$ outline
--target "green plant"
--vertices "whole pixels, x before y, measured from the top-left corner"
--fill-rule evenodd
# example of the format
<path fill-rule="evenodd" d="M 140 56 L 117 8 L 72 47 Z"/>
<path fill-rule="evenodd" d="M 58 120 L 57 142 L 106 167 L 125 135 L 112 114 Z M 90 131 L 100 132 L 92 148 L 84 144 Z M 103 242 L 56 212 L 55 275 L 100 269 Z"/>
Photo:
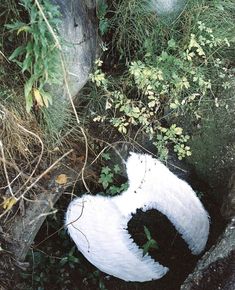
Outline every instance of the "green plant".
<path fill-rule="evenodd" d="M 109 185 L 113 183 L 113 179 L 114 175 L 111 169 L 107 166 L 103 167 L 102 167 L 100 176 L 99 181 L 102 185 L 105 190 L 107 189 Z"/>
<path fill-rule="evenodd" d="M 128 188 L 128 184 L 125 182 L 126 183 L 121 183 L 121 185 L 115 185 L 115 179 L 120 175 L 121 171 L 121 169 L 118 164 L 116 164 L 111 168 L 108 166 L 104 166 L 102 167 L 99 179 L 99 183 L 102 184 L 103 189 L 104 189 L 106 194 L 113 195 L 117 194 L 122 192 Z M 111 158 L 110 157 L 109 153 L 104 153 L 102 156 L 105 160 L 109 160 Z"/>
<path fill-rule="evenodd" d="M 63 266 L 66 264 L 68 264 L 70 268 L 74 269 L 76 265 L 77 264 L 79 263 L 79 259 L 75 256 L 74 257 L 75 247 L 74 245 L 69 252 L 69 253 L 64 256 L 60 261 L 60 265 Z"/>
<path fill-rule="evenodd" d="M 179 160 L 181 160 L 187 156 L 191 156 L 190 146 L 185 145 L 189 139 L 189 135 L 183 135 L 182 132 L 182 128 L 176 126 L 176 124 L 174 124 L 167 128 L 159 127 L 159 133 L 157 133 L 156 137 L 156 141 L 153 142 L 157 149 L 159 157 L 160 160 L 165 161 L 167 160 L 169 151 L 169 146 L 173 144 L 174 153 L 175 151 L 177 155 Z"/>
<path fill-rule="evenodd" d="M 146 226 L 144 226 L 144 230 L 147 240 L 147 242 L 143 245 L 142 249 L 143 247 L 143 254 L 144 256 L 148 253 L 150 249 L 157 249 L 158 251 L 159 247 L 157 243 L 151 236 L 151 234 L 149 230 Z"/>
<path fill-rule="evenodd" d="M 88 276 L 88 279 L 91 279 L 94 285 L 97 285 L 98 289 L 101 290 L 107 290 L 107 288 L 105 286 L 103 279 L 100 274 L 100 271 L 98 270 L 94 271 Z"/>
<path fill-rule="evenodd" d="M 197 196 L 200 200 L 204 197 L 204 193 L 201 191 L 195 191 Z"/>
<path fill-rule="evenodd" d="M 107 80 L 105 74 L 106 73 L 103 73 L 101 68 L 103 63 L 104 62 L 100 59 L 97 59 L 94 64 L 94 72 L 90 74 L 90 78 L 92 82 L 96 84 L 97 87 L 101 87 L 106 88 L 107 86 Z"/>
<path fill-rule="evenodd" d="M 25 74 L 26 78 L 24 89 L 26 104 L 26 108 L 29 113 L 35 100 L 37 106 L 41 107 L 45 106 L 48 107 L 52 102 L 52 96 L 46 91 L 45 86 L 46 84 L 50 85 L 58 83 L 59 79 L 58 68 L 58 55 L 59 51 L 55 44 L 53 37 L 50 32 L 44 19 L 35 2 L 31 0 L 21 0 L 20 3 L 28 14 L 29 20 L 24 22 L 17 20 L 10 24 L 5 24 L 11 33 L 16 33 L 17 36 L 22 35 L 23 43 L 22 45 L 16 48 L 9 58 L 9 59 L 17 63 L 21 67 L 21 71 Z M 43 0 L 39 2 L 51 27 L 56 31 L 57 26 L 59 23 L 60 12 L 57 6 L 47 0 Z"/>
<path fill-rule="evenodd" d="M 182 129 L 175 125 L 173 120 L 189 112 L 196 118 L 200 118 L 200 111 L 201 103 L 210 100 L 217 102 L 217 98 L 214 97 L 215 93 L 231 88 L 232 74 L 226 67 L 226 62 L 219 57 L 220 52 L 226 47 L 230 48 L 230 43 L 226 37 L 220 37 L 215 35 L 213 30 L 205 25 L 202 21 L 197 21 L 197 34 L 193 33 L 189 34 L 187 39 L 185 38 L 183 44 L 172 37 L 167 41 L 165 49 L 157 56 L 147 52 L 143 59 L 131 62 L 124 80 L 122 77 L 123 88 L 116 89 L 114 83 L 117 79 L 107 78 L 101 67 L 102 61 L 96 61 L 99 65 L 91 76 L 91 80 L 97 85 L 106 97 L 105 110 L 102 114 L 97 114 L 92 120 L 105 123 L 109 122 L 121 133 L 125 135 L 132 131 L 133 127 L 138 127 L 148 135 L 150 139 L 156 139 L 154 143 L 158 149 L 158 153 L 161 159 L 166 160 L 168 155 L 169 145 L 173 143 L 173 148 L 180 159 L 191 155 L 190 149 L 186 143 L 189 137 L 182 134 Z M 164 119 L 171 122 L 171 126 L 163 128 L 160 121 Z M 178 132 L 174 131 L 176 127 Z"/>
<path fill-rule="evenodd" d="M 106 0 L 98 0 L 97 3 L 97 16 L 99 20 L 99 30 L 102 37 L 108 30 L 109 26 L 109 22 L 107 18 L 106 17 L 108 6 L 106 2 Z"/>
<path fill-rule="evenodd" d="M 113 15 L 110 20 L 110 25 L 113 31 L 112 47 L 117 50 L 120 59 L 126 59 L 130 60 L 137 56 L 143 56 L 145 50 L 148 49 L 152 51 L 156 52 L 156 45 L 152 45 L 157 39 L 158 46 L 157 50 L 159 51 L 164 43 L 164 35 L 166 28 L 159 20 L 156 14 L 151 10 L 150 5 L 150 1 L 144 0 L 129 0 L 128 3 L 124 0 L 118 1 L 113 1 L 114 10 Z"/>
<path fill-rule="evenodd" d="M 135 83 L 139 89 L 143 91 L 144 95 L 149 99 L 148 106 L 155 108 L 155 111 L 160 107 L 158 106 L 167 102 L 171 109 L 176 113 L 188 107 L 193 103 L 194 107 L 196 101 L 201 101 L 202 98 L 209 95 L 217 90 L 217 83 L 213 80 L 220 78 L 223 86 L 229 85 L 228 80 L 231 76 L 224 74 L 225 64 L 216 54 L 225 46 L 231 46 L 226 37 L 221 38 L 215 37 L 211 28 L 207 27 L 200 21 L 198 23 L 198 35 L 191 33 L 187 44 L 183 47 L 172 38 L 168 41 L 166 49 L 162 51 L 160 55 L 156 58 L 151 55 L 146 55 L 145 61 L 136 61 L 131 63 L 130 70 L 130 74 L 133 75 Z M 217 69 L 214 69 L 215 65 Z"/>

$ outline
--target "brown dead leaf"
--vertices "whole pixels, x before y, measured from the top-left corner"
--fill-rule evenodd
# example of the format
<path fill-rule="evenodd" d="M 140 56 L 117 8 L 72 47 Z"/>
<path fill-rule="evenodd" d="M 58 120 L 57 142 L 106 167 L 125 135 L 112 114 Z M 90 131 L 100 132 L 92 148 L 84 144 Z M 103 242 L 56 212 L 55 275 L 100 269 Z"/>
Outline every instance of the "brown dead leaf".
<path fill-rule="evenodd" d="M 60 185 L 66 184 L 68 180 L 68 176 L 65 174 L 61 174 L 57 176 L 55 181 Z"/>

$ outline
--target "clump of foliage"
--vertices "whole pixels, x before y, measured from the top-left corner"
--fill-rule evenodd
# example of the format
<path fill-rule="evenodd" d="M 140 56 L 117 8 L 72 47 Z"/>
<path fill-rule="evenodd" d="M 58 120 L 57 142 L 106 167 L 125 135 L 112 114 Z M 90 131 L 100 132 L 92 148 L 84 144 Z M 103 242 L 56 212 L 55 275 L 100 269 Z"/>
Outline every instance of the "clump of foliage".
<path fill-rule="evenodd" d="M 45 85 L 49 83 L 49 85 L 58 83 L 59 78 L 57 65 L 58 63 L 58 47 L 56 47 L 53 37 L 42 14 L 39 10 L 35 2 L 31 0 L 21 0 L 20 3 L 28 13 L 29 18 L 28 21 L 24 22 L 17 20 L 10 24 L 5 24 L 11 33 L 15 32 L 17 36 L 21 34 L 25 35 L 22 37 L 26 39 L 21 46 L 18 46 L 8 59 L 17 63 L 21 68 L 22 73 L 25 73 L 26 79 L 24 87 L 24 91 L 26 103 L 26 108 L 28 112 L 32 109 L 34 99 L 39 107 L 48 106 L 52 103 L 52 97 L 45 89 Z M 43 7 L 46 18 L 51 26 L 55 31 L 59 22 L 60 13 L 57 6 L 56 6 L 47 0 L 39 1 Z"/>
<path fill-rule="evenodd" d="M 128 6 L 126 0 L 121 0 L 119 1 L 113 1 L 114 14 L 110 21 L 113 31 L 112 46 L 115 50 L 116 48 L 120 54 L 120 59 L 127 58 L 130 60 L 137 56 L 141 56 L 147 47 L 154 46 L 159 52 L 164 42 L 165 27 L 160 23 L 157 15 L 151 10 L 151 6 L 150 1 L 144 0 L 138 0 L 140 1 L 132 0 L 128 1 Z M 154 43 L 157 39 L 158 44 L 158 48 Z"/>
<path fill-rule="evenodd" d="M 75 124 L 70 112 L 66 101 L 62 101 L 60 97 L 53 93 L 53 89 L 56 90 L 57 84 L 62 84 L 62 76 L 60 48 L 55 38 L 63 44 L 58 34 L 58 26 L 61 25 L 61 14 L 58 6 L 48 0 L 41 0 L 36 2 L 32 0 L 23 0 L 18 3 L 3 3 L 3 6 L 10 11 L 4 14 L 6 24 L 2 27 L 3 33 L 3 50 L 6 55 L 10 55 L 8 59 L 16 72 L 16 76 L 8 76 L 9 72 L 5 69 L 4 74 L 8 81 L 8 87 L 14 79 L 13 90 L 17 90 L 17 103 L 22 103 L 25 98 L 26 111 L 35 116 L 38 124 L 46 135 L 46 140 L 51 144 L 59 141 L 62 132 L 68 128 L 71 124 Z M 6 105 L 10 105 L 10 99 L 8 98 Z"/>
<path fill-rule="evenodd" d="M 120 193 L 126 190 L 127 190 L 128 186 L 127 182 L 121 182 L 121 185 L 115 185 L 118 184 L 116 180 L 120 180 L 119 181 L 120 184 L 121 169 L 119 165 L 115 163 L 115 165 L 111 167 L 108 165 L 102 167 L 101 170 L 99 180 L 98 182 L 101 184 L 105 193 L 112 196 Z M 102 157 L 107 163 L 111 158 L 111 157 L 109 153 L 103 153 Z"/>
<path fill-rule="evenodd" d="M 192 114 L 192 120 L 200 118 L 200 112 L 201 104 L 210 100 L 218 101 L 214 95 L 231 88 L 232 74 L 227 68 L 227 60 L 220 57 L 224 50 L 230 49 L 232 39 L 230 33 L 218 36 L 217 32 L 200 20 L 200 12 L 196 20 L 191 26 L 191 31 L 180 37 L 175 30 L 168 29 L 163 41 L 156 44 L 156 41 L 150 40 L 150 44 L 141 50 L 142 58 L 128 63 L 123 77 L 106 75 L 102 69 L 103 61 L 97 59 L 95 72 L 91 75 L 91 79 L 101 93 L 105 109 L 96 115 L 92 120 L 106 124 L 109 123 L 121 133 L 127 136 L 135 128 L 140 128 L 140 132 L 145 132 L 156 147 L 160 159 L 166 160 L 171 146 L 180 159 L 191 155 L 190 147 L 186 144 L 190 136 L 183 134 L 183 129 L 176 125 L 177 118 L 188 113 Z M 167 28 L 158 19 L 158 27 Z M 163 120 L 171 125 L 168 127 L 163 125 Z"/>
<path fill-rule="evenodd" d="M 98 0 L 97 3 L 97 16 L 99 20 L 99 31 L 102 37 L 105 33 L 107 33 L 109 26 L 109 22 L 107 17 L 106 17 L 108 6 L 106 2 L 106 0 Z"/>

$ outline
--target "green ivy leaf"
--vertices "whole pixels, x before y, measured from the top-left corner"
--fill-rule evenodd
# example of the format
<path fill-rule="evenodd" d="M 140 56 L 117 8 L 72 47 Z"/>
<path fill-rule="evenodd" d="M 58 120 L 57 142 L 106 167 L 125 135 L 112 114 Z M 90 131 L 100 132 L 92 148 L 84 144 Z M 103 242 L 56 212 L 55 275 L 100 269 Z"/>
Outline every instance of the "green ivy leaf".
<path fill-rule="evenodd" d="M 101 172 L 106 175 L 108 175 L 111 171 L 111 169 L 107 166 L 105 167 L 103 167 Z"/>
<path fill-rule="evenodd" d="M 118 164 L 117 163 L 114 167 L 114 169 L 113 169 L 116 174 L 120 173 L 121 170 Z"/>
<path fill-rule="evenodd" d="M 170 39 L 168 42 L 168 47 L 171 48 L 175 48 L 176 47 L 176 43 L 174 39 Z"/>
<path fill-rule="evenodd" d="M 111 158 L 109 153 L 103 153 L 102 156 L 103 159 L 106 160 L 110 160 Z"/>

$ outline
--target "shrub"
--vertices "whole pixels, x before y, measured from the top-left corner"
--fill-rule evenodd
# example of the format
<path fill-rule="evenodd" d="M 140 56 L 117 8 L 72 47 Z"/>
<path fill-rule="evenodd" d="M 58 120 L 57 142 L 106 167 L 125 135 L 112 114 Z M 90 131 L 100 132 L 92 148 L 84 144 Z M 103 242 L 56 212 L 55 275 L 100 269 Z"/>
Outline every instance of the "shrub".
<path fill-rule="evenodd" d="M 158 54 L 150 52 L 147 47 L 142 60 L 135 60 L 128 64 L 124 77 L 108 76 L 102 71 L 102 61 L 97 59 L 95 72 L 91 75 L 91 79 L 101 93 L 105 109 L 99 113 L 94 109 L 96 115 L 93 120 L 107 124 L 107 122 L 117 129 L 121 134 L 128 135 L 134 128 L 138 128 L 147 134 L 157 148 L 159 157 L 165 161 L 167 158 L 169 145 L 173 145 L 174 150 L 180 159 L 191 155 L 190 148 L 186 143 L 189 137 L 182 134 L 182 129 L 173 123 L 181 116 L 189 113 L 192 114 L 192 120 L 200 118 L 200 113 L 201 103 L 213 100 L 216 104 L 217 100 L 214 95 L 231 88 L 232 74 L 228 69 L 227 61 L 220 57 L 223 51 L 230 48 L 230 43 L 226 35 L 218 36 L 211 27 L 207 26 L 201 21 L 197 21 L 192 27 L 192 31 L 181 38 L 174 38 L 174 33 L 170 34 L 163 50 Z M 162 126 L 162 119 L 168 122 L 169 126 Z M 176 127 L 180 134 L 172 135 Z"/>

